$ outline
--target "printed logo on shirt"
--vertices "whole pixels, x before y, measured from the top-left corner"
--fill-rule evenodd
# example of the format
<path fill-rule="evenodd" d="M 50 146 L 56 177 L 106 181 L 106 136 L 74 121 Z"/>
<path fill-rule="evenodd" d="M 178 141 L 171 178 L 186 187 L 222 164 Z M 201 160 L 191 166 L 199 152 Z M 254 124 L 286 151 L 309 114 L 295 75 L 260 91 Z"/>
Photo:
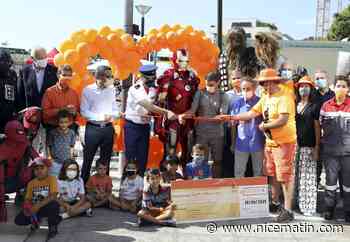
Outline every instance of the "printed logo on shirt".
<path fill-rule="evenodd" d="M 45 186 L 34 187 L 33 190 L 32 196 L 32 200 L 33 204 L 37 203 L 41 201 L 42 201 L 49 196 L 49 192 L 50 190 L 49 185 L 45 185 Z"/>
<path fill-rule="evenodd" d="M 12 101 L 16 100 L 15 99 L 15 89 L 13 85 L 11 85 L 5 84 L 5 100 Z"/>

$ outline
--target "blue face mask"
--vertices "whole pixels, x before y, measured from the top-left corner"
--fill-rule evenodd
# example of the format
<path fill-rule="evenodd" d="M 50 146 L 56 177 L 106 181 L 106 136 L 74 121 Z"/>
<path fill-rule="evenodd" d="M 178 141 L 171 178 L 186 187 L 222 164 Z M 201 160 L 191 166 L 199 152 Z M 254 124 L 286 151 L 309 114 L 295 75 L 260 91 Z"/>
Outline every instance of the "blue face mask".
<path fill-rule="evenodd" d="M 316 85 L 319 89 L 323 89 L 327 88 L 327 86 L 328 84 L 326 79 L 317 79 L 316 81 Z"/>
<path fill-rule="evenodd" d="M 205 156 L 199 155 L 193 155 L 193 162 L 198 166 L 199 166 L 204 162 L 205 158 Z"/>

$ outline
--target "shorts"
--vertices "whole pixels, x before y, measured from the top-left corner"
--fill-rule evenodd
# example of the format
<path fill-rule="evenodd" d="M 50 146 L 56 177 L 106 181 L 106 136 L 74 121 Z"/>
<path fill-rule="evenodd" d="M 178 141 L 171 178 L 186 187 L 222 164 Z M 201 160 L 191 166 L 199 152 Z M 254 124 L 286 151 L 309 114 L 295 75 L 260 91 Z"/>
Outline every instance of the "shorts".
<path fill-rule="evenodd" d="M 95 192 L 88 192 L 86 195 L 87 202 L 88 200 L 92 205 L 92 207 L 95 207 L 97 203 L 101 202 L 101 200 L 98 200 L 97 197 L 97 193 Z"/>
<path fill-rule="evenodd" d="M 276 147 L 265 146 L 265 150 L 264 173 L 267 176 L 276 177 L 278 182 L 289 182 L 294 180 L 294 163 L 296 148 L 296 143 L 288 143 L 286 144 L 281 144 Z"/>

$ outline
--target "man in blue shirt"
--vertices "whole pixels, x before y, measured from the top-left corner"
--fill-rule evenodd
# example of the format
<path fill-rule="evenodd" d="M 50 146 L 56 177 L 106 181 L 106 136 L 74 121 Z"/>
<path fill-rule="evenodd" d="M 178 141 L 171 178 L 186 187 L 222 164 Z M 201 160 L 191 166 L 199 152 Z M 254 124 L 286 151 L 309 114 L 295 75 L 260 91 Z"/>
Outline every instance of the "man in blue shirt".
<path fill-rule="evenodd" d="M 236 178 L 244 177 L 248 160 L 251 155 L 254 176 L 262 176 L 262 166 L 264 155 L 263 151 L 265 142 L 264 134 L 258 129 L 259 125 L 262 121 L 262 117 L 258 117 L 249 121 L 236 123 L 234 128 L 235 132 L 235 142 L 232 143 L 235 144 L 235 170 L 234 168 Z M 241 84 L 242 92 L 242 96 L 237 100 L 231 104 L 230 111 L 230 115 L 236 115 L 242 113 L 248 112 L 258 102 L 260 98 L 256 96 L 255 92 L 256 90 L 256 84 L 253 80 L 249 79 L 244 79 Z"/>
<path fill-rule="evenodd" d="M 212 172 L 211 167 L 208 163 L 207 158 L 206 160 L 207 154 L 207 147 L 201 144 L 197 144 L 193 146 L 192 155 L 193 160 L 186 165 L 186 169 L 187 179 L 194 179 L 192 180 L 205 179 L 212 178 Z"/>

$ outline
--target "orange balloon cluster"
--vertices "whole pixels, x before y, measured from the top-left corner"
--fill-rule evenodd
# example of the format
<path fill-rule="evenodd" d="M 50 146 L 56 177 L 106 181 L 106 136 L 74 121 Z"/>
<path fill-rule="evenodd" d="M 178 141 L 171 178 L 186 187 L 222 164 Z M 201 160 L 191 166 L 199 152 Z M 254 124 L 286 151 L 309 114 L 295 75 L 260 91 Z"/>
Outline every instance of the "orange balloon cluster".
<path fill-rule="evenodd" d="M 72 66 L 75 73 L 75 77 L 70 85 L 81 94 L 83 87 L 93 82 L 93 78 L 89 73 L 86 68 L 89 63 L 89 58 L 97 55 L 98 54 L 103 58 L 109 61 L 112 71 L 116 78 L 123 80 L 127 78 L 132 73 L 136 73 L 141 65 L 141 57 L 137 49 L 138 48 L 132 37 L 128 34 L 125 33 L 123 29 L 117 29 L 113 30 L 107 26 L 103 26 L 99 30 L 91 29 L 82 29 L 71 34 L 70 38 L 62 42 L 58 48 L 60 53 L 55 56 L 54 61 L 55 65 L 59 66 L 64 64 L 68 64 Z"/>
<path fill-rule="evenodd" d="M 165 24 L 159 29 L 151 29 L 146 36 L 142 37 L 137 43 L 139 53 L 143 56 L 152 51 L 158 51 L 164 48 L 167 48 L 174 52 L 178 49 L 183 48 L 187 49 L 190 54 L 190 66 L 197 72 L 200 77 L 204 77 L 209 72 L 213 70 L 217 67 L 220 50 L 205 34 L 203 31 L 194 30 L 193 26 L 183 26 L 178 24 L 171 26 Z"/>

